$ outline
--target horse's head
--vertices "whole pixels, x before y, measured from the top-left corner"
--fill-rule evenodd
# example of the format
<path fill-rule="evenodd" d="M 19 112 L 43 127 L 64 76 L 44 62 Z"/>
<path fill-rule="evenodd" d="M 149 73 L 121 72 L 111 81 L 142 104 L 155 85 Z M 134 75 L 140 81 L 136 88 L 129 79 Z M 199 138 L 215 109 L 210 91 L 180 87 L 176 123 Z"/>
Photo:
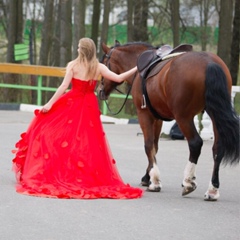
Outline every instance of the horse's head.
<path fill-rule="evenodd" d="M 104 53 L 103 57 L 102 55 L 101 63 L 105 64 L 110 70 L 118 74 L 122 73 L 136 66 L 138 56 L 144 51 L 151 48 L 155 48 L 152 45 L 145 43 L 140 42 L 136 43 L 133 42 L 122 45 L 116 40 L 114 46 L 110 47 L 110 48 L 103 43 L 102 44 L 102 49 Z M 100 89 L 98 91 L 100 100 L 106 100 L 114 89 L 116 89 L 117 85 L 121 84 L 122 83 L 117 83 L 105 78 L 102 78 L 101 83 Z M 134 79 L 127 79 L 127 82 L 131 85 L 133 80 Z"/>
<path fill-rule="evenodd" d="M 121 68 L 119 68 L 118 60 L 117 55 L 115 48 L 118 46 L 120 46 L 120 44 L 116 39 L 115 44 L 116 45 L 109 48 L 109 47 L 103 43 L 102 44 L 102 49 L 104 53 L 100 61 L 100 62 L 104 64 L 112 71 L 118 74 L 122 72 Z M 117 86 L 118 85 L 122 83 L 120 83 L 114 82 L 108 79 L 102 77 L 101 82 L 100 88 L 98 89 L 98 93 L 100 100 L 107 100 L 110 94 Z"/>

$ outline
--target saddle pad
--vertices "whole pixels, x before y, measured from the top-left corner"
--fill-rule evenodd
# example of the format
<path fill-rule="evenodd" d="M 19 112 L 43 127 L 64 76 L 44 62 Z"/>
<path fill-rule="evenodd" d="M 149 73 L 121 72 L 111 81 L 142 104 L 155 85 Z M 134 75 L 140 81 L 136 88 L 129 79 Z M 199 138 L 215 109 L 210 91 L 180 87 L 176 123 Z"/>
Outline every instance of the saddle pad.
<path fill-rule="evenodd" d="M 148 74 L 146 79 L 147 79 L 151 77 L 152 77 L 161 71 L 161 70 L 170 59 L 177 56 L 182 54 L 186 52 L 179 52 L 177 53 L 170 54 L 162 58 L 162 60 L 155 66 L 154 67 L 149 73 L 150 74 Z"/>
<path fill-rule="evenodd" d="M 166 56 L 162 58 L 162 60 L 166 60 L 166 59 L 174 57 L 182 54 L 186 52 L 177 52 L 175 53 L 174 53 L 167 55 Z"/>

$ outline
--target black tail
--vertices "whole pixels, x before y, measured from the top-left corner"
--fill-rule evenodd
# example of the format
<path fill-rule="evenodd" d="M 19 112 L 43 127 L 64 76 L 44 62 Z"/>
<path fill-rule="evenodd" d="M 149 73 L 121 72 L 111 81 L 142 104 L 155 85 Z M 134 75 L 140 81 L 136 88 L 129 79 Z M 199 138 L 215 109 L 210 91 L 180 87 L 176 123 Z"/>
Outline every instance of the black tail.
<path fill-rule="evenodd" d="M 218 64 L 214 63 L 209 63 L 206 70 L 206 88 L 205 95 L 206 107 L 206 111 L 215 123 L 218 133 L 217 154 L 219 159 L 223 159 L 222 160 L 224 164 L 232 164 L 239 163 L 240 159 L 240 143 L 239 122 L 239 118 L 236 113 L 232 105 L 231 101 L 231 97 L 228 92 L 226 76 L 222 69 Z"/>

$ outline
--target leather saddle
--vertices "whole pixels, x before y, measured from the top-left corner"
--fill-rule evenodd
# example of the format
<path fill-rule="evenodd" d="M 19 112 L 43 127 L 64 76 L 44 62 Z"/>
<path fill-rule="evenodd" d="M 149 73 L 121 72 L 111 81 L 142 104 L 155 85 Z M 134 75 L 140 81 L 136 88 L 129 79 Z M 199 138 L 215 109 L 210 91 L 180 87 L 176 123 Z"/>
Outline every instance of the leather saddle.
<path fill-rule="evenodd" d="M 186 44 L 182 44 L 174 48 L 168 45 L 164 45 L 160 48 L 151 50 L 147 50 L 145 51 L 138 57 L 137 64 L 138 71 L 140 72 L 140 76 L 144 79 L 145 79 L 149 76 L 147 76 L 153 68 L 167 56 L 171 54 L 189 52 L 187 51 L 192 51 L 193 48 L 192 45 Z M 163 67 L 159 67 L 158 70 L 155 69 L 154 75 L 159 72 L 162 68 Z"/>

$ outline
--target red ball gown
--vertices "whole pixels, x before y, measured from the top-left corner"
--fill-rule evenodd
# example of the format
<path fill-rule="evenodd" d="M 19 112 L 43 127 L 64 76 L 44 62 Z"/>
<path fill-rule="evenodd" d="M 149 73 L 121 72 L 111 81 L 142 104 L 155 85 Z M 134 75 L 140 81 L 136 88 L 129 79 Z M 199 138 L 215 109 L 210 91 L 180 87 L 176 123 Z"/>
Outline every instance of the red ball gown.
<path fill-rule="evenodd" d="M 73 198 L 86 199 L 103 198 L 126 199 L 137 198 L 141 197 L 143 193 L 142 189 L 132 187 L 128 184 L 124 183 L 120 176 L 113 158 L 102 126 L 98 104 L 94 91 L 97 81 L 84 81 L 77 79 L 72 79 L 72 86 L 70 90 L 59 98 L 53 105 L 50 111 L 45 113 L 36 110 L 35 115 L 26 132 L 21 134 L 21 139 L 16 144 L 15 157 L 13 160 L 13 169 L 15 172 L 17 180 L 17 192 L 24 194 L 38 196 L 60 198 Z"/>

